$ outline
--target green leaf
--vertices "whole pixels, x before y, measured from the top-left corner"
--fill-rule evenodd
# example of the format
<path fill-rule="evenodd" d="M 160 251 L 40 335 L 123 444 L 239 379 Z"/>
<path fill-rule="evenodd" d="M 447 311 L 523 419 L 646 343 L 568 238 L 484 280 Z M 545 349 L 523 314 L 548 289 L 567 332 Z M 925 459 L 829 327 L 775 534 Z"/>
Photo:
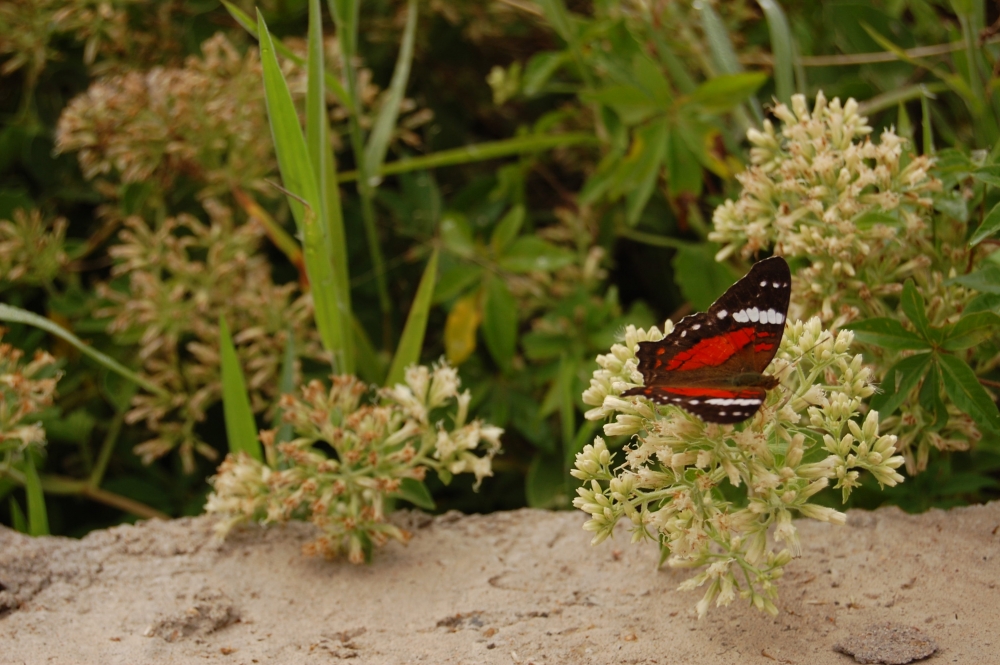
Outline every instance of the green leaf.
<path fill-rule="evenodd" d="M 895 412 L 907 399 L 910 394 L 930 367 L 933 357 L 932 353 L 922 353 L 904 358 L 891 367 L 886 374 L 881 386 L 882 392 L 876 393 L 871 400 L 871 406 L 878 411 L 881 417 L 885 417 Z"/>
<path fill-rule="evenodd" d="M 684 140 L 683 135 L 689 128 L 679 125 L 672 129 L 668 136 L 665 162 L 669 195 L 675 198 L 687 193 L 697 196 L 701 193 L 704 174 L 697 154 L 692 150 L 688 141 Z"/>
<path fill-rule="evenodd" d="M 438 304 L 452 300 L 464 294 L 470 287 L 481 279 L 483 274 L 483 268 L 476 264 L 462 262 L 445 269 L 437 281 L 434 296 L 434 303 Z"/>
<path fill-rule="evenodd" d="M 761 72 L 749 72 L 745 73 L 725 74 L 713 78 L 700 85 L 687 99 L 688 103 L 700 105 L 712 113 L 723 113 L 731 110 L 750 97 L 767 81 L 767 75 Z"/>
<path fill-rule="evenodd" d="M 993 265 L 987 265 L 979 270 L 968 274 L 949 279 L 945 281 L 946 285 L 958 284 L 978 291 L 981 293 L 1000 294 L 1000 267 Z"/>
<path fill-rule="evenodd" d="M 537 453 L 533 459 L 529 467 L 525 481 L 525 492 L 528 505 L 533 508 L 548 509 L 565 507 L 569 502 L 566 492 L 564 470 L 561 457 L 557 454 Z"/>
<path fill-rule="evenodd" d="M 446 249 L 456 255 L 463 257 L 469 257 L 475 253 L 475 247 L 469 223 L 465 216 L 460 213 L 449 211 L 442 216 L 440 227 L 440 236 Z"/>
<path fill-rule="evenodd" d="M 407 17 L 399 52 L 393 75 L 371 130 L 364 153 L 367 174 L 376 174 L 384 162 L 393 131 L 395 130 L 400 108 L 403 101 L 413 58 L 418 11 L 418 0 L 407 0 Z"/>
<path fill-rule="evenodd" d="M 343 295 L 347 287 L 340 287 L 331 261 L 332 247 L 327 224 L 326 208 L 311 154 L 300 126 L 297 111 L 275 55 L 273 42 L 262 16 L 258 11 L 258 28 L 266 103 L 277 158 L 284 186 L 289 192 L 287 199 L 302 237 L 306 268 L 314 303 L 316 324 L 325 348 L 333 354 L 338 372 L 353 363 L 345 333 L 349 321 L 343 321 L 343 316 L 350 317 L 350 312 L 342 312 L 338 294 Z"/>
<path fill-rule="evenodd" d="M 445 354 L 448 361 L 453 367 L 462 364 L 475 351 L 477 332 L 482 316 L 480 309 L 479 294 L 474 292 L 457 300 L 452 307 L 445 322 L 444 337 Z"/>
<path fill-rule="evenodd" d="M 259 38 L 258 27 L 253 18 L 231 3 L 226 0 L 222 0 L 222 4 L 239 25 L 255 38 Z M 344 107 L 350 112 L 354 112 L 354 106 L 350 96 L 337 79 L 330 73 L 326 73 L 325 78 L 325 84 Z M 284 57 L 303 67 L 306 65 L 306 60 L 291 50 L 279 40 L 275 44 L 276 51 Z"/>
<path fill-rule="evenodd" d="M 932 415 L 933 421 L 926 427 L 931 431 L 939 431 L 948 421 L 949 417 L 946 405 L 941 396 L 941 388 L 940 369 L 935 362 L 926 374 L 918 395 L 918 400 L 923 410 Z"/>
<path fill-rule="evenodd" d="M 555 148 L 582 145 L 596 145 L 600 141 L 592 134 L 579 132 L 553 135 L 533 134 L 492 142 L 470 145 L 459 148 L 439 151 L 424 156 L 401 159 L 397 161 L 384 164 L 377 174 L 382 176 L 485 161 L 521 154 L 545 151 Z M 342 172 L 339 177 L 341 182 L 356 180 L 358 176 L 357 171 Z"/>
<path fill-rule="evenodd" d="M 257 436 L 257 429 L 247 390 L 244 374 L 240 365 L 228 325 L 224 317 L 220 316 L 219 322 L 220 330 L 220 356 L 223 408 L 226 431 L 230 452 L 234 454 L 244 452 L 254 460 L 263 461 L 263 454 Z"/>
<path fill-rule="evenodd" d="M 526 65 L 522 79 L 522 91 L 525 96 L 532 97 L 538 95 L 549 80 L 559 68 L 569 61 L 569 53 L 565 51 L 543 51 L 533 55 Z"/>
<path fill-rule="evenodd" d="M 140 386 L 149 392 L 161 397 L 169 397 L 169 393 L 165 390 L 122 365 L 112 358 L 94 349 L 73 334 L 52 321 L 26 310 L 5 304 L 0 303 L 0 320 L 30 325 L 43 330 L 69 343 L 82 353 L 96 361 L 101 365 Z"/>
<path fill-rule="evenodd" d="M 694 5 L 696 10 L 700 10 L 701 23 L 708 43 L 709 49 L 717 68 L 725 74 L 736 74 L 743 70 L 724 24 L 709 2 L 701 2 Z"/>
<path fill-rule="evenodd" d="M 969 246 L 974 247 L 984 240 L 993 236 L 1000 230 L 1000 203 L 996 203 L 986 216 L 983 221 L 973 234 L 969 241 Z"/>
<path fill-rule="evenodd" d="M 295 389 L 295 371 L 296 351 L 293 330 L 289 327 L 286 332 L 287 337 L 282 360 L 281 371 L 278 383 L 278 395 L 292 394 Z M 291 423 L 285 422 L 283 418 L 283 410 L 279 404 L 275 411 L 272 423 L 272 428 L 276 429 L 275 444 L 289 441 L 294 437 Z M 276 460 L 268 460 L 268 462 L 272 467 L 276 466 Z"/>
<path fill-rule="evenodd" d="M 992 293 L 982 293 L 974 298 L 968 303 L 963 311 L 963 315 L 968 315 L 979 312 L 986 311 L 991 311 L 1000 315 L 1000 294 Z"/>
<path fill-rule="evenodd" d="M 983 166 L 971 172 L 972 177 L 988 185 L 995 187 L 1000 187 L 1000 165 L 994 164 Z"/>
<path fill-rule="evenodd" d="M 610 85 L 596 90 L 587 90 L 580 93 L 581 100 L 587 103 L 595 103 L 604 105 L 614 110 L 624 124 L 631 126 L 639 124 L 653 116 L 663 112 L 663 108 L 650 93 L 639 87 L 632 85 Z"/>
<path fill-rule="evenodd" d="M 860 214 L 852 220 L 855 227 L 861 230 L 869 230 L 877 225 L 881 225 L 893 227 L 897 227 L 902 226 L 903 222 L 898 215 L 895 215 L 878 210 L 870 210 Z"/>
<path fill-rule="evenodd" d="M 727 264 L 719 263 L 714 259 L 715 247 L 705 244 L 679 247 L 673 261 L 674 279 L 686 300 L 698 311 L 706 311 L 716 299 L 735 282 L 738 277 Z"/>
<path fill-rule="evenodd" d="M 499 260 L 500 267 L 505 270 L 518 273 L 537 271 L 549 272 L 557 270 L 573 263 L 576 256 L 569 250 L 554 245 L 536 236 L 521 236 L 514 241 Z"/>
<path fill-rule="evenodd" d="M 763 11 L 768 24 L 773 61 L 776 95 L 778 100 L 786 104 L 791 104 L 791 95 L 795 93 L 793 69 L 794 59 L 793 39 L 787 20 L 779 3 L 774 0 L 757 0 Z"/>
<path fill-rule="evenodd" d="M 571 42 L 574 40 L 574 32 L 569 12 L 562 0 L 538 0 L 537 4 L 541 7 L 550 24 L 564 41 Z"/>
<path fill-rule="evenodd" d="M 623 164 L 623 168 L 630 162 L 631 173 L 628 182 L 629 188 L 626 195 L 626 223 L 633 228 L 637 224 L 659 180 L 661 168 L 665 154 L 668 135 L 668 121 L 664 119 L 635 131 L 635 146 Z"/>
<path fill-rule="evenodd" d="M 436 505 L 430 493 L 424 483 L 411 478 L 403 478 L 400 485 L 399 490 L 391 495 L 405 500 L 422 509 L 430 511 L 435 509 Z"/>
<path fill-rule="evenodd" d="M 943 346 L 946 350 L 956 351 L 978 345 L 985 340 L 1000 334 L 1000 315 L 991 311 L 979 311 L 981 312 L 967 313 L 957 322 L 946 330 Z"/>
<path fill-rule="evenodd" d="M 386 386 L 393 386 L 404 381 L 406 367 L 419 363 L 430 310 L 433 300 L 439 255 L 439 250 L 435 248 L 426 267 L 420 282 L 386 380 Z"/>
<path fill-rule="evenodd" d="M 973 370 L 962 360 L 954 356 L 945 354 L 939 356 L 943 382 L 946 392 L 956 406 L 971 417 L 981 427 L 994 433 L 1000 431 L 1000 414 L 995 403 L 978 380 Z"/>
<path fill-rule="evenodd" d="M 899 321 L 884 316 L 848 324 L 845 328 L 853 331 L 858 341 L 887 349 L 898 350 L 918 350 L 931 348 L 928 342 L 915 333 L 906 329 Z"/>
<path fill-rule="evenodd" d="M 907 280 L 904 286 L 900 305 L 907 317 L 914 326 L 919 334 L 925 339 L 932 342 L 940 341 L 940 335 L 939 331 L 932 329 L 926 313 L 926 306 L 922 295 L 917 289 L 913 280 Z"/>
<path fill-rule="evenodd" d="M 496 254 L 502 254 L 503 251 L 518 234 L 522 226 L 525 219 L 525 210 L 524 206 L 519 204 L 512 207 L 508 212 L 498 223 L 491 236 L 490 243 L 491 247 Z"/>
<path fill-rule="evenodd" d="M 494 359 L 504 372 L 509 372 L 512 368 L 512 363 L 516 347 L 518 323 L 517 304 L 503 279 L 492 277 L 485 283 L 485 297 L 481 330 L 488 349 Z"/>
<path fill-rule="evenodd" d="M 354 374 L 353 332 L 351 328 L 351 310 L 347 253 L 335 159 L 330 144 L 330 132 L 324 85 L 324 64 L 322 23 L 319 0 L 309 0 L 309 26 L 306 115 L 307 142 L 312 170 L 317 177 L 317 203 L 315 227 L 303 233 L 304 250 L 314 252 L 311 262 L 307 261 L 307 273 L 311 270 L 310 277 L 321 281 L 313 295 L 316 306 L 316 319 L 326 348 L 333 353 L 336 372 Z M 318 247 L 319 243 L 325 247 L 321 255 Z M 311 220 L 303 220 L 307 225 Z"/>
<path fill-rule="evenodd" d="M 12 495 L 8 500 L 11 520 L 11 526 L 16 532 L 27 534 L 28 530 L 27 519 L 19 504 Z"/>
<path fill-rule="evenodd" d="M 40 479 L 32 455 L 28 453 L 25 457 L 24 470 L 27 511 L 27 533 L 32 536 L 39 536 L 50 535 L 46 506 Z"/>

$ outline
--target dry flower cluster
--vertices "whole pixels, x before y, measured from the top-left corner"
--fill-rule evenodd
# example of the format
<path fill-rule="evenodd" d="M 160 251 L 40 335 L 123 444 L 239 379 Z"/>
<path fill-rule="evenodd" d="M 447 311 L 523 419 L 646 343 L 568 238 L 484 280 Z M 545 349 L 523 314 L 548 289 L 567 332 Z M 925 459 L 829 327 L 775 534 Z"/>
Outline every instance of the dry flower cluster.
<path fill-rule="evenodd" d="M 323 534 L 304 548 L 306 553 L 332 557 L 343 551 L 354 564 L 370 559 L 372 549 L 392 539 L 406 542 L 409 534 L 386 520 L 388 499 L 406 495 L 406 484 L 422 481 L 428 469 L 433 469 L 445 482 L 458 473 L 473 473 L 478 482 L 492 474 L 491 461 L 500 448 L 501 429 L 477 420 L 468 421 L 469 391 L 459 392 L 460 383 L 455 369 L 443 363 L 432 369 L 416 365 L 407 370 L 404 384 L 380 390 L 373 404 L 361 403 L 371 388 L 350 376 L 335 376 L 329 389 L 316 380 L 303 387 L 299 396 L 285 395 L 281 400 L 284 421 L 292 427 L 294 439 L 279 442 L 276 429 L 261 432 L 266 462 L 258 462 L 244 453 L 227 457 L 211 481 L 214 490 L 205 509 L 222 517 L 217 529 L 223 536 L 236 524 L 247 522 L 277 523 L 295 519 L 307 520 L 317 525 Z"/>
<path fill-rule="evenodd" d="M 845 514 L 809 501 L 832 482 L 847 497 L 858 484 L 859 470 L 869 471 L 882 485 L 894 485 L 903 479 L 896 471 L 904 462 L 895 452 L 895 436 L 878 434 L 878 412 L 870 411 L 863 417 L 862 401 L 873 393 L 870 370 L 849 349 L 854 335 L 848 331 L 831 334 L 816 317 L 806 322 L 790 321 L 769 372 L 782 379 L 755 417 L 734 427 L 709 424 L 675 406 L 658 406 L 641 397 L 621 398 L 620 393 L 642 382 L 635 355 L 639 341 L 662 339 L 660 330 L 626 329 L 624 344 L 615 344 L 608 355 L 598 356 L 599 367 L 582 399 L 593 407 L 585 416 L 592 420 L 615 419 L 604 426 L 604 435 L 633 437 L 620 467 L 600 436 L 577 455 L 573 476 L 585 482 L 573 504 L 591 516 L 584 528 L 595 533 L 595 545 L 609 536 L 621 517 L 630 520 L 634 542 L 649 538 L 660 543 L 669 566 L 704 569 L 680 587 L 688 590 L 709 584 L 697 608 L 701 617 L 712 602 L 726 606 L 739 594 L 761 609 L 775 614 L 776 583 L 785 564 L 802 551 L 792 518 L 796 515 L 842 524 Z M 663 330 L 668 334 L 674 327 L 668 320 Z M 734 501 L 732 489 L 746 497 Z"/>
<path fill-rule="evenodd" d="M 802 95 L 794 95 L 791 108 L 779 103 L 773 113 L 784 124 L 779 128 L 766 121 L 762 131 L 749 130 L 752 165 L 737 177 L 744 188 L 739 198 L 717 207 L 709 239 L 722 244 L 719 260 L 738 252 L 745 258 L 770 248 L 793 263 L 805 261 L 794 277 L 789 318 L 816 316 L 835 329 L 852 322 L 875 317 L 892 317 L 912 328 L 898 306 L 904 283 L 912 279 L 927 305 L 927 314 L 932 327 L 955 323 L 977 292 L 945 281 L 965 272 L 982 254 L 982 250 L 970 249 L 965 237 L 968 227 L 964 221 L 935 212 L 936 196 L 941 196 L 942 182 L 935 177 L 932 159 L 907 151 L 907 140 L 886 129 L 877 143 L 868 138 L 871 131 L 853 99 L 827 101 L 820 92 L 811 111 Z M 925 435 L 935 418 L 913 398 L 903 404 L 901 415 L 884 418 L 883 431 L 895 433 L 911 474 L 925 467 L 931 446 L 943 450 L 964 450 L 982 437 L 975 423 L 950 403 L 948 422 L 932 435 Z M 879 380 L 891 365 L 909 352 L 890 351 L 870 345 L 865 348 L 866 357 L 876 365 Z M 983 362 L 985 368 L 1000 359 Z"/>
<path fill-rule="evenodd" d="M 168 218 L 154 228 L 138 217 L 127 218 L 118 242 L 108 250 L 115 262 L 111 274 L 119 279 L 101 286 L 99 293 L 111 303 L 95 315 L 112 318 L 107 329 L 123 339 L 137 340 L 143 375 L 171 393 L 168 399 L 144 392 L 137 393 L 126 419 L 130 423 L 144 421 L 156 437 L 137 446 L 136 451 L 147 463 L 177 448 L 188 471 L 194 467 L 194 450 L 214 460 L 215 450 L 199 439 L 194 426 L 204 418 L 206 409 L 220 400 L 218 322 L 221 314 L 237 332 L 234 341 L 246 372 L 254 411 L 263 412 L 273 397 L 288 334 L 292 335 L 300 356 L 319 357 L 319 343 L 312 324 L 311 296 L 297 295 L 297 284 L 275 285 L 267 259 L 258 252 L 263 233 L 257 225 L 235 226 L 227 209 L 208 200 L 204 202 L 212 220 L 206 224 L 189 215 Z"/>
<path fill-rule="evenodd" d="M 24 352 L 7 343 L 0 342 L 0 474 L 21 460 L 28 447 L 42 448 L 46 440 L 44 428 L 37 420 L 43 410 L 52 405 L 59 376 L 55 358 L 47 353 L 39 351 L 29 363 L 22 363 Z M 4 333 L 0 328 L 0 339 Z"/>
<path fill-rule="evenodd" d="M 48 285 L 65 266 L 67 259 L 64 245 L 67 221 L 60 217 L 50 222 L 37 210 L 28 211 L 16 209 L 10 220 L 0 219 L 0 290 L 7 284 L 15 283 L 28 286 Z"/>

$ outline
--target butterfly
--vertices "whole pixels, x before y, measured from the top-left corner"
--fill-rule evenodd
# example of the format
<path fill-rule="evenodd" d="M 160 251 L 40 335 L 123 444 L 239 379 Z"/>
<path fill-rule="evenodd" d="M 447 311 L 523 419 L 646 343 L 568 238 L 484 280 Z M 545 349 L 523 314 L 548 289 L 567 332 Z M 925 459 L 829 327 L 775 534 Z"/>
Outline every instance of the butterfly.
<path fill-rule="evenodd" d="M 637 357 L 645 385 L 625 391 L 622 396 L 644 396 L 660 404 L 675 404 L 707 422 L 729 424 L 741 422 L 753 416 L 763 403 L 767 392 L 779 384 L 778 378 L 762 373 L 776 353 L 782 337 L 790 298 L 791 276 L 788 265 L 782 257 L 772 257 L 756 263 L 746 275 L 727 290 L 706 312 L 693 314 L 683 318 L 667 336 L 657 342 L 640 342 Z"/>

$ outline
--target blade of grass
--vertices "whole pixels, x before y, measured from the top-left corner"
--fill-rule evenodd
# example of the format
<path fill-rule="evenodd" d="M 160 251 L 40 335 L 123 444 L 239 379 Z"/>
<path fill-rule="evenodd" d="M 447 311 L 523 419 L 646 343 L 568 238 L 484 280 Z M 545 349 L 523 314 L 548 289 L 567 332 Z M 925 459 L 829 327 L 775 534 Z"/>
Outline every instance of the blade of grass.
<path fill-rule="evenodd" d="M 224 6 L 237 23 L 255 38 L 259 39 L 258 27 L 250 16 L 226 0 L 221 0 Z M 325 84 L 345 108 L 350 112 L 354 113 L 354 105 L 352 99 L 334 75 L 327 72 L 324 76 Z M 276 51 L 284 57 L 303 67 L 306 65 L 306 60 L 292 51 L 282 41 L 278 40 L 273 43 Z"/>
<path fill-rule="evenodd" d="M 701 22 L 718 73 L 727 74 L 736 74 L 744 71 L 739 61 L 727 31 L 719 16 L 709 2 L 700 2 L 695 4 L 700 12 Z M 763 112 L 756 99 L 750 99 L 750 108 L 758 126 L 763 122 Z M 737 109 L 735 113 L 740 122 L 747 126 L 742 129 L 748 129 L 751 123 L 747 117 L 739 118 L 741 109 Z"/>
<path fill-rule="evenodd" d="M 774 60 L 773 68 L 777 99 L 786 104 L 791 104 L 791 97 L 794 92 L 794 78 L 793 67 L 794 63 L 793 42 L 788 23 L 783 11 L 778 3 L 774 0 L 757 0 L 765 15 L 767 21 Z"/>
<path fill-rule="evenodd" d="M 71 344 L 82 353 L 93 359 L 101 365 L 140 386 L 149 392 L 161 397 L 168 397 L 170 393 L 125 367 L 112 358 L 94 349 L 73 334 L 52 321 L 31 312 L 12 306 L 0 303 L 0 320 L 31 325 L 50 333 Z"/>
<path fill-rule="evenodd" d="M 426 267 L 420 282 L 386 380 L 385 385 L 392 386 L 403 381 L 406 368 L 419 362 L 435 287 L 439 250 L 435 248 Z"/>
<path fill-rule="evenodd" d="M 50 534 L 43 490 L 32 455 L 28 454 L 25 459 L 24 472 L 24 485 L 26 494 L 28 534 L 32 536 L 41 536 Z"/>
<path fill-rule="evenodd" d="M 384 161 L 393 130 L 395 128 L 408 80 L 413 57 L 418 11 L 418 0 L 407 0 L 407 17 L 400 49 L 386 97 L 373 124 L 364 155 L 367 173 L 376 175 Z"/>
<path fill-rule="evenodd" d="M 289 204 L 302 237 L 306 268 L 314 303 L 316 324 L 325 348 L 339 368 L 344 361 L 345 353 L 334 275 L 330 257 L 330 245 L 324 233 L 325 227 L 319 223 L 317 215 L 323 208 L 317 179 L 289 89 L 278 64 L 272 40 L 262 16 L 258 12 L 262 67 L 268 115 L 281 176 L 287 190 Z"/>
<path fill-rule="evenodd" d="M 11 525 L 14 530 L 20 533 L 28 533 L 27 519 L 23 511 L 18 503 L 12 495 L 9 499 L 9 506 L 11 521 Z"/>
<path fill-rule="evenodd" d="M 260 444 L 257 438 L 257 429 L 249 399 L 245 379 L 233 342 L 228 325 L 224 317 L 219 318 L 220 336 L 220 357 L 223 407 L 225 424 L 230 453 L 244 452 L 256 461 L 264 461 Z"/>
<path fill-rule="evenodd" d="M 309 153 L 313 171 L 317 176 L 317 189 L 320 204 L 316 218 L 318 234 L 326 249 L 326 262 L 332 263 L 333 269 L 331 273 L 333 293 L 325 295 L 334 314 L 331 319 L 332 346 L 338 351 L 334 354 L 336 372 L 354 374 L 353 334 L 351 326 L 349 283 L 346 246 L 335 163 L 330 140 L 329 119 L 326 108 L 323 81 L 324 64 L 322 25 L 319 0 L 309 0 L 309 23 L 306 122 Z"/>
<path fill-rule="evenodd" d="M 384 164 L 379 170 L 378 175 L 384 176 L 415 171 L 472 163 L 527 153 L 542 151 L 558 147 L 566 147 L 576 145 L 596 145 L 600 142 L 593 134 L 579 133 L 566 133 L 549 135 L 529 135 L 499 141 L 476 144 L 454 149 L 440 151 L 429 155 L 404 159 Z M 356 180 L 359 175 L 357 171 L 345 171 L 339 175 L 341 182 Z"/>
<path fill-rule="evenodd" d="M 362 217 L 382 318 L 382 341 L 385 348 L 391 343 L 392 335 L 391 303 L 389 295 L 384 257 L 378 235 L 373 201 L 375 181 L 367 168 L 360 124 L 357 109 L 348 118 L 350 143 L 359 174 L 356 180 L 356 187 L 360 200 Z M 328 5 L 334 18 L 343 65 L 342 73 L 348 91 L 353 99 L 358 99 L 356 71 L 354 65 L 357 53 L 357 43 L 359 4 L 360 0 L 328 0 Z"/>

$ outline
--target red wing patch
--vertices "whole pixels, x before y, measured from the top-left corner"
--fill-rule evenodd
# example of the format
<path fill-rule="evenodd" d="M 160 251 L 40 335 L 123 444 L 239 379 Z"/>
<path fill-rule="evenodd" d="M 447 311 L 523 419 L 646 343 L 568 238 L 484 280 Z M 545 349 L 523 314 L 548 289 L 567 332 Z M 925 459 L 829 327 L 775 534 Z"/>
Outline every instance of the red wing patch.
<path fill-rule="evenodd" d="M 642 395 L 658 403 L 679 406 L 708 422 L 735 423 L 751 418 L 759 409 L 768 391 L 779 383 L 777 379 L 763 372 L 775 355 L 782 337 L 790 297 L 791 277 L 787 263 L 779 256 L 756 263 L 747 275 L 732 286 L 706 312 L 689 315 L 680 321 L 671 333 L 658 342 L 641 342 L 636 355 L 645 385 L 624 392 L 623 396 Z"/>

